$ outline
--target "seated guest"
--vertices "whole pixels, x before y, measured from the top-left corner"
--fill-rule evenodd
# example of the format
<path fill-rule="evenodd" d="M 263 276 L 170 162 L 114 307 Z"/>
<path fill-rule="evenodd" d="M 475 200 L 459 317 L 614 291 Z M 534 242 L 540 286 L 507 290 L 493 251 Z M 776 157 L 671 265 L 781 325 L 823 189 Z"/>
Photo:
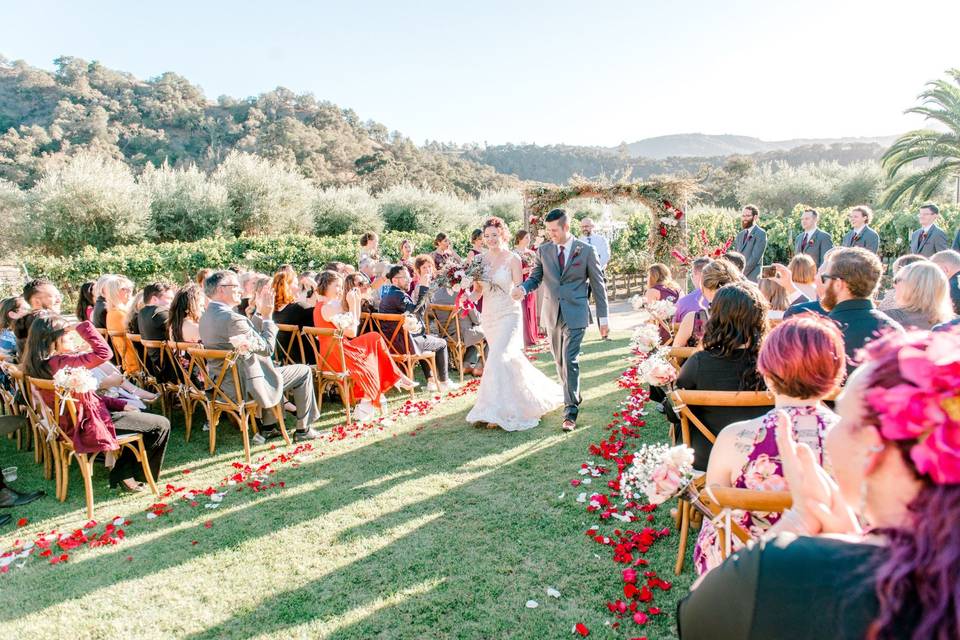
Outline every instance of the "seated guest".
<path fill-rule="evenodd" d="M 798 254 L 793 257 L 787 266 L 791 274 L 793 285 L 804 298 L 808 301 L 817 299 L 816 286 L 814 282 L 817 274 L 817 266 L 812 257 L 806 254 Z M 801 301 L 795 299 L 790 301 L 792 304 Z M 824 260 L 829 252 L 824 255 Z"/>
<path fill-rule="evenodd" d="M 704 267 L 701 277 L 701 288 L 707 307 L 686 315 L 680 323 L 673 341 L 674 346 L 697 346 L 702 339 L 709 314 L 709 305 L 717 291 L 725 285 L 743 280 L 742 273 L 729 261 L 716 260 Z"/>
<path fill-rule="evenodd" d="M 910 264 L 927 259 L 917 254 L 906 254 L 894 260 L 892 267 L 892 275 L 895 278 L 901 269 Z M 895 295 L 895 288 L 891 287 L 884 292 L 877 306 L 881 311 L 886 311 L 897 307 Z"/>
<path fill-rule="evenodd" d="M 729 250 L 718 259 L 726 260 L 734 266 L 742 273 L 746 263 L 746 260 L 744 255 L 736 251 Z"/>
<path fill-rule="evenodd" d="M 949 284 L 950 296 L 953 309 L 955 314 L 960 315 L 960 253 L 953 250 L 946 250 L 936 253 L 931 257 L 931 261 L 941 268 L 946 276 Z"/>
<path fill-rule="evenodd" d="M 169 307 L 167 332 L 169 339 L 175 342 L 181 342 L 200 343 L 199 323 L 205 306 L 204 297 L 200 286 L 191 282 L 177 291 Z"/>
<path fill-rule="evenodd" d="M 445 391 L 455 389 L 460 386 L 448 379 L 448 348 L 445 340 L 426 333 L 426 327 L 421 326 L 420 332 L 410 335 L 410 347 L 415 353 L 434 352 L 438 380 L 432 380 L 429 364 L 422 360 L 420 362 L 424 377 L 428 379 L 428 389 L 434 391 Z M 380 301 L 379 312 L 389 314 L 401 314 L 410 313 L 416 315 L 423 325 L 423 307 L 419 307 L 406 292 L 409 285 L 409 277 L 403 267 L 396 265 L 388 270 L 387 277 L 391 284 L 387 286 Z M 403 329 L 396 332 L 392 347 L 398 353 L 405 353 L 407 348 L 403 339 Z M 382 329 L 393 337 L 395 326 L 394 322 L 383 322 Z M 427 287 L 422 283 L 418 291 L 422 293 Z"/>
<path fill-rule="evenodd" d="M 78 321 L 91 320 L 95 303 L 95 299 L 93 293 L 94 285 L 94 281 L 87 281 L 81 285 L 78 294 L 78 299 L 75 313 Z"/>
<path fill-rule="evenodd" d="M 199 269 L 195 276 L 195 282 L 202 288 L 204 287 L 204 283 L 211 273 L 213 273 L 213 269 L 207 268 Z"/>
<path fill-rule="evenodd" d="M 647 286 L 645 297 L 646 301 L 651 303 L 663 300 L 675 302 L 679 299 L 679 288 L 673 280 L 669 267 L 660 263 L 654 263 L 648 268 Z"/>
<path fill-rule="evenodd" d="M 711 640 L 719 638 L 960 638 L 960 595 L 956 587 L 960 582 L 960 539 L 956 525 L 960 490 L 955 444 L 960 438 L 960 424 L 943 408 L 955 406 L 957 390 L 955 354 L 960 353 L 958 335 L 921 333 L 891 335 L 868 345 L 866 362 L 850 377 L 836 404 L 840 420 L 826 439 L 826 453 L 833 462 L 833 480 L 813 464 L 804 445 L 795 443 L 783 419 L 777 429 L 784 469 L 789 475 L 793 504 L 768 537 L 737 552 L 710 573 L 678 607 L 678 635 L 683 640 Z"/>
<path fill-rule="evenodd" d="M 761 293 L 765 298 L 769 306 L 767 314 L 768 319 L 775 320 L 782 319 L 784 312 L 788 306 L 788 301 L 786 291 L 775 279 L 762 277 L 759 281 L 758 286 Z"/>
<path fill-rule="evenodd" d="M 844 340 L 835 324 L 826 319 L 810 315 L 785 321 L 771 332 L 762 345 L 757 361 L 757 367 L 767 387 L 775 395 L 775 407 L 759 418 L 731 424 L 720 432 L 710 454 L 705 485 L 769 491 L 785 491 L 787 487 L 777 444 L 775 426 L 778 413 L 785 412 L 789 417 L 792 430 L 796 438 L 810 449 L 819 463 L 823 465 L 823 440 L 839 419 L 821 400 L 840 386 L 845 374 Z M 698 574 L 705 573 L 721 563 L 721 543 L 712 522 L 705 517 L 694 552 L 694 561 Z M 735 510 L 730 518 L 757 539 L 778 520 L 780 515 Z M 734 550 L 742 545 L 737 537 L 730 533 L 730 542 Z"/>
<path fill-rule="evenodd" d="M 386 262 L 378 262 L 373 265 L 372 270 L 373 275 L 370 279 L 370 302 L 374 309 L 379 309 L 381 299 L 385 291 L 391 284 L 387 274 L 392 265 Z"/>
<path fill-rule="evenodd" d="M 889 317 L 906 328 L 929 330 L 935 325 L 951 320 L 954 316 L 953 309 L 949 295 L 949 285 L 943 271 L 933 262 L 924 260 L 910 264 L 900 270 L 894 280 L 897 307 L 886 312 Z"/>
<path fill-rule="evenodd" d="M 124 400 L 88 393 L 78 399 L 80 405 L 78 429 L 74 430 L 67 412 L 61 413 L 60 427 L 70 435 L 76 450 L 82 453 L 109 453 L 118 449 L 116 434 L 140 433 L 143 437 L 149 466 L 154 479 L 159 481 L 170 428 L 169 422 L 164 416 L 142 413 Z M 76 326 L 76 333 L 90 346 L 90 351 L 79 354 L 67 353 L 64 337 L 71 327 L 65 319 L 55 314 L 37 316 L 30 327 L 22 362 L 27 376 L 50 380 L 61 368 L 70 367 L 93 369 L 107 362 L 112 354 L 108 344 L 90 323 L 85 321 Z M 134 492 L 143 491 L 145 478 L 140 463 L 129 449 L 123 448 L 110 471 L 110 486 Z M 52 392 L 42 392 L 44 402 L 52 408 L 55 400 Z"/>
<path fill-rule="evenodd" d="M 346 297 L 352 290 L 358 290 L 360 297 L 360 309 L 361 313 L 372 313 L 377 312 L 378 304 L 374 305 L 372 300 L 373 294 L 369 281 L 364 274 L 357 272 L 343 277 L 343 304 L 346 308 Z"/>
<path fill-rule="evenodd" d="M 140 335 L 139 322 L 139 313 L 144 306 L 143 292 L 141 290 L 133 297 L 128 306 L 126 320 L 126 332 L 137 335 Z"/>
<path fill-rule="evenodd" d="M 91 316 L 91 320 L 95 327 L 99 329 L 106 329 L 106 299 L 104 296 L 104 288 L 107 282 L 117 276 L 110 274 L 103 274 L 95 281 L 92 293 L 94 300 L 94 307 Z"/>
<path fill-rule="evenodd" d="M 344 292 L 342 277 L 337 272 L 327 271 L 320 274 L 317 285 L 321 301 L 315 306 L 313 322 L 316 327 L 337 330 L 332 319 L 339 314 L 348 313 L 354 316 L 355 323 L 343 332 L 343 353 L 345 366 L 353 381 L 351 399 L 359 403 L 353 414 L 356 419 L 362 422 L 372 417 L 377 409 L 384 410 L 385 393 L 393 387 L 408 390 L 417 385 L 402 373 L 392 358 L 387 344 L 383 336 L 374 332 L 357 335 L 360 319 L 360 291 L 356 288 Z M 321 358 L 327 360 L 321 365 L 339 370 L 340 365 L 332 349 L 334 337 L 318 336 L 317 349 Z"/>
<path fill-rule="evenodd" d="M 802 313 L 813 313 L 824 317 L 828 314 L 819 303 L 826 290 L 826 282 L 822 279 L 822 274 L 828 273 L 828 262 L 831 254 L 836 248 L 827 252 L 824 257 L 824 261 L 818 269 L 814 280 L 815 292 L 815 297 L 805 301 L 796 301 L 785 310 L 782 318 L 786 319 Z M 786 289 L 788 297 L 803 300 L 804 296 L 793 286 L 791 270 L 780 265 L 774 265 L 777 273 L 775 277 L 778 283 Z"/>
<path fill-rule="evenodd" d="M 139 314 L 139 324 L 141 339 L 153 341 L 168 341 L 167 326 L 169 319 L 169 310 L 176 291 L 167 283 L 154 282 L 145 286 L 143 290 L 144 305 Z M 145 363 L 149 371 L 153 375 L 161 382 L 177 382 L 177 376 L 172 364 L 164 358 L 160 349 L 147 349 Z"/>
<path fill-rule="evenodd" d="M 708 304 L 702 292 L 702 274 L 704 267 L 712 262 L 712 259 L 707 257 L 699 257 L 694 260 L 692 264 L 690 277 L 694 287 L 692 291 L 680 297 L 676 304 L 676 313 L 673 321 L 677 324 L 681 323 L 684 317 L 688 314 L 707 309 Z"/>
<path fill-rule="evenodd" d="M 200 339 L 207 349 L 233 350 L 230 337 L 245 335 L 253 342 L 254 348 L 249 354 L 237 360 L 240 383 L 246 398 L 256 400 L 262 411 L 262 428 L 254 440 L 259 443 L 280 434 L 272 408 L 283 403 L 285 393 L 291 393 L 296 410 L 296 431 L 293 438 L 296 442 L 316 439 L 320 434 L 311 427 L 320 417 L 315 398 L 312 372 L 309 366 L 301 364 L 274 366 L 273 359 L 278 328 L 272 318 L 274 309 L 274 295 L 271 289 L 264 288 L 255 301 L 257 310 L 252 318 L 247 318 L 233 311 L 240 301 L 239 278 L 232 271 L 217 271 L 210 274 L 203 285 L 209 303 L 200 320 Z M 208 363 L 210 377 L 216 380 L 223 366 L 223 361 L 215 360 Z M 225 385 L 224 392 L 229 395 L 234 393 L 233 385 Z"/>
<path fill-rule="evenodd" d="M 707 322 L 703 339 L 703 350 L 695 353 L 683 363 L 676 384 L 677 388 L 691 390 L 728 391 L 756 391 L 764 389 L 764 383 L 757 369 L 757 357 L 767 328 L 766 303 L 756 287 L 744 280 L 720 287 L 713 298 L 710 318 Z M 695 415 L 715 434 L 732 422 L 759 416 L 763 411 L 762 407 L 704 407 L 696 407 Z M 712 443 L 694 426 L 690 430 L 692 446 L 695 452 L 694 467 L 700 470 L 706 469 Z M 676 432 L 681 420 L 673 410 L 667 410 L 666 414 Z M 676 440 L 681 441 L 678 433 Z"/>
<path fill-rule="evenodd" d="M 62 296 L 60 292 L 57 288 L 50 280 L 43 278 L 39 278 L 30 281 L 24 286 L 22 296 L 26 303 L 34 310 L 42 309 L 52 311 L 57 314 L 61 313 Z"/>
<path fill-rule="evenodd" d="M 264 288 L 272 288 L 272 278 L 262 274 L 257 274 L 253 280 L 250 286 L 252 290 L 252 297 L 241 314 L 250 318 L 256 313 L 256 306 L 254 302 Z M 206 307 L 206 300 L 203 301 L 202 309 Z M 241 301 L 241 305 L 238 305 L 238 309 L 243 305 Z M 201 285 L 201 296 L 203 295 Z"/>
<path fill-rule="evenodd" d="M 820 305 L 829 313 L 828 317 L 838 323 L 843 334 L 848 368 L 851 372 L 856 365 L 857 352 L 868 342 L 886 331 L 903 331 L 903 327 L 873 305 L 872 298 L 882 273 L 882 268 L 879 258 L 869 250 L 857 247 L 838 248 L 828 257 L 829 271 L 820 275 L 827 285 Z"/>
<path fill-rule="evenodd" d="M 434 259 L 436 267 L 439 269 L 448 259 L 453 259 L 457 261 L 461 260 L 459 256 L 454 252 L 447 234 L 441 232 L 436 235 L 434 242 L 435 250 L 431 255 Z"/>
<path fill-rule="evenodd" d="M 22 316 L 30 312 L 30 307 L 22 297 L 18 296 L 13 296 L 0 301 L 0 354 L 10 358 L 15 358 L 17 354 L 17 350 L 16 337 L 13 330 L 15 321 Z"/>
<path fill-rule="evenodd" d="M 241 301 L 236 311 L 242 315 L 247 315 L 247 310 L 251 302 L 254 298 L 255 294 L 254 290 L 258 277 L 263 275 L 253 271 L 246 271 L 238 275 L 241 286 Z"/>
<path fill-rule="evenodd" d="M 133 294 L 133 283 L 125 277 L 120 276 L 109 279 L 105 284 L 103 293 L 106 300 L 107 312 L 107 331 L 112 332 L 120 332 L 125 335 L 110 337 L 114 348 L 121 357 L 121 368 L 126 375 L 134 375 L 140 372 L 140 365 L 132 343 L 126 335 L 127 331 L 127 319 Z"/>
<path fill-rule="evenodd" d="M 314 308 L 305 306 L 296 300 L 299 295 L 299 287 L 293 269 L 280 269 L 275 274 L 272 281 L 272 288 L 274 295 L 274 305 L 273 320 L 276 324 L 293 325 L 298 327 L 313 326 Z M 278 333 L 277 341 L 283 351 L 289 349 L 291 358 L 295 361 L 311 364 L 313 360 L 306 360 L 307 353 L 301 354 L 299 346 L 295 343 L 291 345 L 292 332 L 283 331 Z"/>

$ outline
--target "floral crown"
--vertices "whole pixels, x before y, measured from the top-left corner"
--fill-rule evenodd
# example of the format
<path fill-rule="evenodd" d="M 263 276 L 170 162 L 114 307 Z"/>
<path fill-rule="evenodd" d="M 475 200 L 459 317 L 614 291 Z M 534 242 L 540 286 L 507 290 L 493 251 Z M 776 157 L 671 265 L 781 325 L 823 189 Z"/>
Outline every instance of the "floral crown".
<path fill-rule="evenodd" d="M 889 440 L 915 440 L 909 449 L 909 456 L 919 473 L 928 476 L 937 484 L 960 484 L 960 331 L 936 332 L 914 331 L 906 334 L 890 335 L 866 347 L 867 360 L 876 363 L 865 398 L 877 418 L 882 436 Z M 886 378 L 887 364 L 893 364 L 895 358 L 899 381 L 891 387 L 880 386 L 882 378 Z"/>

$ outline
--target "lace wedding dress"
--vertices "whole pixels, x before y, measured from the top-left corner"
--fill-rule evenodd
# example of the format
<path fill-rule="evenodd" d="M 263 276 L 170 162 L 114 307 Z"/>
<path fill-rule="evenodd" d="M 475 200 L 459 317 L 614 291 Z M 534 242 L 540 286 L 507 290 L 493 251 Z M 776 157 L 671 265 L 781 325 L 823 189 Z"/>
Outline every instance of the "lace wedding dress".
<path fill-rule="evenodd" d="M 510 293 L 514 286 L 509 265 L 503 265 L 492 272 L 491 279 L 497 287 L 487 286 L 484 291 L 483 308 L 481 315 L 481 324 L 489 349 L 475 405 L 465 419 L 470 423 L 483 422 L 496 424 L 507 431 L 521 431 L 537 426 L 542 415 L 563 406 L 562 388 L 530 363 L 524 352 L 521 302 L 513 300 Z"/>

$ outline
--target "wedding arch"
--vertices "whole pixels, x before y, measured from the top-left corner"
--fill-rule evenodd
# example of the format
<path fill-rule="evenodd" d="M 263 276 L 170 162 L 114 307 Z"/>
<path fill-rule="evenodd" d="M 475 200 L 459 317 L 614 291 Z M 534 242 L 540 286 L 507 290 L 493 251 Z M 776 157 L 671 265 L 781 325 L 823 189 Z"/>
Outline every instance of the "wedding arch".
<path fill-rule="evenodd" d="M 690 179 L 674 178 L 639 182 L 598 182 L 576 179 L 566 186 L 546 185 L 537 185 L 526 188 L 524 192 L 525 226 L 529 230 L 534 231 L 543 225 L 543 217 L 552 209 L 560 207 L 569 200 L 580 198 L 594 198 L 608 203 L 623 199 L 636 201 L 646 206 L 651 212 L 648 250 L 655 261 L 675 266 L 677 262 L 674 252 L 686 255 L 687 245 L 687 224 L 685 208 L 695 191 L 696 182 Z"/>

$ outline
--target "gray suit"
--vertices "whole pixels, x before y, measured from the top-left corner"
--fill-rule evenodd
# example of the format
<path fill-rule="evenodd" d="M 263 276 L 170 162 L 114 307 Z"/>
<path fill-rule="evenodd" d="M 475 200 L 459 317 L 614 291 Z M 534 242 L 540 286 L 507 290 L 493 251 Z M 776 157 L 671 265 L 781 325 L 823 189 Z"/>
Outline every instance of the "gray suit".
<path fill-rule="evenodd" d="M 744 275 L 751 281 L 757 282 L 759 278 L 764 255 L 767 244 L 767 233 L 758 226 L 754 226 L 750 229 L 743 229 L 737 234 L 734 245 L 735 251 L 744 255 L 745 261 Z"/>
<path fill-rule="evenodd" d="M 607 318 L 607 299 L 604 278 L 595 249 L 585 242 L 574 239 L 570 248 L 570 255 L 565 257 L 565 268 L 561 270 L 558 258 L 558 246 L 553 243 L 544 243 L 537 249 L 538 258 L 528 278 L 520 285 L 528 293 L 535 291 L 542 284 L 546 284 L 540 318 L 547 331 L 556 365 L 557 373 L 563 385 L 565 405 L 565 419 L 576 421 L 581 401 L 579 374 L 579 357 L 581 344 L 585 330 L 590 322 L 588 291 L 592 291 L 595 301 L 599 318 Z"/>
<path fill-rule="evenodd" d="M 256 314 L 250 319 L 236 312 L 226 304 L 211 301 L 199 324 L 199 332 L 204 349 L 233 350 L 229 337 L 246 334 L 254 338 L 255 346 L 251 353 L 238 359 L 237 365 L 241 386 L 246 396 L 256 401 L 263 410 L 263 421 L 265 425 L 275 424 L 276 419 L 272 412 L 265 410 L 281 404 L 285 391 L 291 391 L 297 410 L 298 428 L 305 428 L 318 420 L 320 416 L 316 406 L 311 368 L 305 365 L 299 364 L 277 367 L 272 360 L 278 331 L 277 326 L 272 320 L 265 320 Z M 222 371 L 222 360 L 209 362 L 209 374 L 215 381 Z M 223 391 L 236 401 L 232 382 L 224 381 Z"/>
<path fill-rule="evenodd" d="M 465 353 L 465 361 L 471 366 L 476 366 L 479 360 L 479 354 L 477 346 L 484 343 L 485 337 L 479 327 L 481 318 L 475 309 L 470 309 L 466 316 L 461 315 L 457 320 L 459 326 L 460 336 L 467 349 Z M 439 288 L 434 292 L 431 303 L 442 305 L 454 305 L 456 301 L 455 295 L 445 288 Z M 434 313 L 436 322 L 443 326 L 448 322 L 449 312 L 435 309 Z M 440 334 L 439 327 L 434 327 L 436 336 Z M 449 330 L 453 332 L 452 323 Z"/>
<path fill-rule="evenodd" d="M 842 242 L 842 247 L 861 247 L 879 255 L 880 238 L 877 232 L 867 225 L 858 236 L 852 228 L 844 236 Z"/>
<path fill-rule="evenodd" d="M 819 268 L 823 261 L 823 257 L 826 252 L 833 247 L 833 242 L 831 237 L 825 232 L 817 228 L 812 234 L 805 246 L 804 243 L 804 236 L 808 233 L 804 231 L 797 235 L 795 239 L 794 254 L 805 253 L 811 257 Z"/>
<path fill-rule="evenodd" d="M 910 241 L 910 252 L 916 254 L 929 258 L 937 252 L 945 250 L 949 248 L 949 241 L 944 231 L 934 224 L 925 238 L 921 239 L 922 232 L 922 228 L 916 230 L 911 234 Z"/>

